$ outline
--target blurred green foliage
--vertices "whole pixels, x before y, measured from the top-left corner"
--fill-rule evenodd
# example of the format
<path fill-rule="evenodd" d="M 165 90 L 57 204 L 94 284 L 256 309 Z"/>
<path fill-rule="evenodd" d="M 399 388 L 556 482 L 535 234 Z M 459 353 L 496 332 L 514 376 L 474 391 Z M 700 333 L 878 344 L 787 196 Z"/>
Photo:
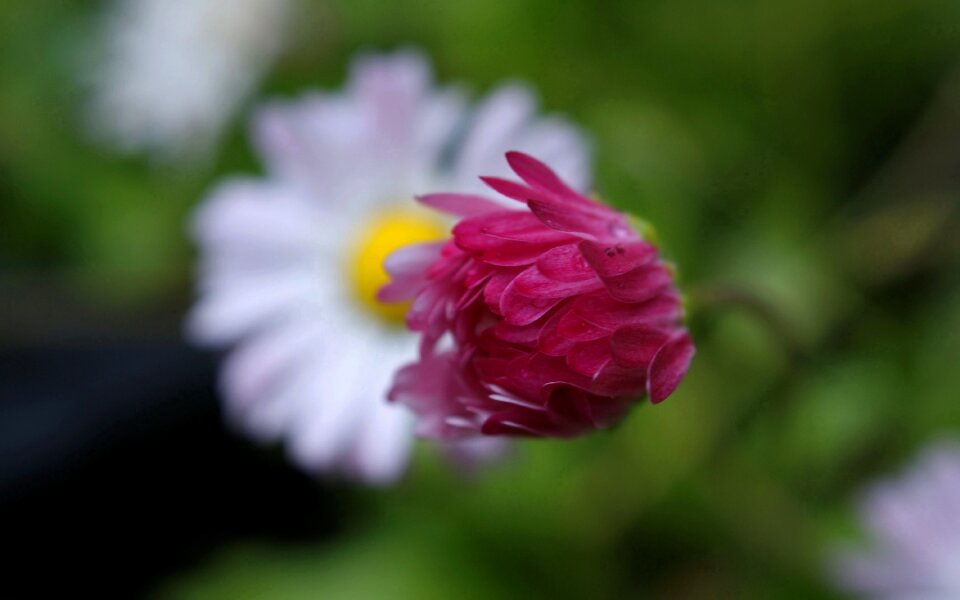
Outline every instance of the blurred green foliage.
<path fill-rule="evenodd" d="M 960 191 L 960 87 L 956 67 L 960 41 L 960 4 L 954 0 L 656 0 L 311 1 L 307 3 L 289 47 L 258 95 L 289 94 L 318 85 L 337 86 L 353 51 L 413 44 L 430 52 L 440 80 L 470 81 L 479 92 L 508 77 L 527 79 L 539 89 L 546 109 L 568 113 L 595 136 L 599 189 L 606 199 L 655 223 L 666 252 L 677 261 L 688 294 L 699 353 L 681 390 L 662 406 L 641 408 L 617 431 L 571 442 L 522 443 L 507 463 L 465 480 L 425 453 L 400 489 L 355 496 L 363 507 L 342 536 L 316 545 L 283 545 L 262 539 L 228 550 L 164 586 L 160 595 L 179 598 L 491 598 L 832 598 L 822 574 L 822 549 L 847 530 L 850 497 L 865 480 L 897 464 L 928 438 L 960 428 L 960 285 L 956 229 Z M 80 130 L 83 48 L 101 3 L 53 0 L 7 0 L 0 5 L 0 270 L 3 286 L 19 293 L 40 281 L 56 281 L 59 289 L 103 310 L 183 312 L 191 292 L 191 250 L 183 234 L 185 217 L 214 180 L 228 172 L 256 170 L 239 116 L 213 162 L 176 168 L 112 155 L 91 145 Z"/>

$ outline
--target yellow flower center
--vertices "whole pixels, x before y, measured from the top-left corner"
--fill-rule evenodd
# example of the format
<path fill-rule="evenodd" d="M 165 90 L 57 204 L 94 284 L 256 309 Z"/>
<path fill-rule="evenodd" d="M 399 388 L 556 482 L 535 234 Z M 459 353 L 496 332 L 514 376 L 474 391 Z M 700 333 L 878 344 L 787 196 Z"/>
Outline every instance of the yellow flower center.
<path fill-rule="evenodd" d="M 390 280 L 382 263 L 393 251 L 408 245 L 442 239 L 447 235 L 449 229 L 441 220 L 419 207 L 413 206 L 384 211 L 366 222 L 356 238 L 352 250 L 348 255 L 348 273 L 357 298 L 363 306 L 381 318 L 392 323 L 402 323 L 404 316 L 410 303 L 381 303 L 376 297 L 378 290 Z"/>

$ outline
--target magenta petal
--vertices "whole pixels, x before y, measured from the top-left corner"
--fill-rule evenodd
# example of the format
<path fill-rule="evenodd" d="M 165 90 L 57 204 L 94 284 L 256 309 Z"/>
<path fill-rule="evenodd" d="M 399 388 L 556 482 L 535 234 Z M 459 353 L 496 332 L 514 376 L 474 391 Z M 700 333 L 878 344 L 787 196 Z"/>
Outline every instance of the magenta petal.
<path fill-rule="evenodd" d="M 607 336 L 610 334 L 613 328 L 604 327 L 585 319 L 579 314 L 572 309 L 564 315 L 559 321 L 557 325 L 557 333 L 561 336 L 568 339 L 576 341 L 587 341 Z"/>
<path fill-rule="evenodd" d="M 496 177 L 481 177 L 480 179 L 493 190 L 511 199 L 525 203 L 534 197 L 539 196 L 538 194 L 525 185 L 512 181 Z"/>
<path fill-rule="evenodd" d="M 538 200 L 529 200 L 528 205 L 533 214 L 545 225 L 553 230 L 597 238 L 604 238 L 613 225 L 608 218 L 579 211 L 561 203 Z"/>
<path fill-rule="evenodd" d="M 512 325 L 506 322 L 500 322 L 495 327 L 495 333 L 498 338 L 506 342 L 521 344 L 532 344 L 536 343 L 544 326 L 542 322 L 536 322 L 522 326 Z"/>
<path fill-rule="evenodd" d="M 566 420 L 584 424 L 585 427 L 594 427 L 595 423 L 591 404 L 589 396 L 583 391 L 567 385 L 550 385 L 546 404 L 547 408 Z"/>
<path fill-rule="evenodd" d="M 601 396 L 617 398 L 628 398 L 632 395 L 636 395 L 641 390 L 646 390 L 646 369 L 624 368 L 611 361 L 596 375 L 590 391 Z M 602 413 L 598 410 L 594 410 L 598 418 Z M 621 410 L 626 407 L 621 404 Z M 616 412 L 612 408 L 610 412 Z"/>
<path fill-rule="evenodd" d="M 493 201 L 478 195 L 447 193 L 438 193 L 417 196 L 417 200 L 426 205 L 451 215 L 461 217 L 470 217 L 504 210 L 503 206 Z"/>
<path fill-rule="evenodd" d="M 477 260 L 490 265 L 505 267 L 516 267 L 529 265 L 536 262 L 543 251 L 544 247 L 525 243 L 510 243 L 504 244 L 498 248 L 477 253 L 475 257 Z"/>
<path fill-rule="evenodd" d="M 417 431 L 434 437 L 455 439 L 485 434 L 565 437 L 615 425 L 645 392 L 656 403 L 670 395 L 685 375 L 695 351 L 689 335 L 682 327 L 683 307 L 669 268 L 660 261 L 656 248 L 631 229 L 624 215 L 573 191 L 542 163 L 518 152 L 507 158 L 524 183 L 484 177 L 489 186 L 506 197 L 525 202 L 528 210 L 502 210 L 480 195 L 440 194 L 423 197 L 423 203 L 462 217 L 449 240 L 426 269 L 421 268 L 426 256 L 400 255 L 388 265 L 394 281 L 382 292 L 388 296 L 416 296 L 407 316 L 408 326 L 420 333 L 420 363 L 399 373 L 391 397 L 412 408 L 418 417 Z"/>
<path fill-rule="evenodd" d="M 503 292 L 516 276 L 520 274 L 520 269 L 506 269 L 497 272 L 491 277 L 484 288 L 483 293 L 484 300 L 489 309 L 500 315 L 500 305 Z"/>
<path fill-rule="evenodd" d="M 512 408 L 495 413 L 485 420 L 480 431 L 485 435 L 498 435 L 536 437 L 544 437 L 552 435 L 556 427 L 556 423 L 545 410 L 538 412 L 520 408 Z"/>
<path fill-rule="evenodd" d="M 604 284 L 611 296 L 618 301 L 633 303 L 645 301 L 655 296 L 673 282 L 668 271 L 659 264 L 652 264 L 643 266 L 622 275 L 603 279 Z"/>
<path fill-rule="evenodd" d="M 463 220 L 453 230 L 454 238 L 457 246 L 473 255 L 477 260 L 494 265 L 503 266 L 514 266 L 534 263 L 547 250 L 556 245 L 571 241 L 573 238 L 567 234 L 545 228 L 530 212 L 508 211 L 501 211 Z"/>
<path fill-rule="evenodd" d="M 562 303 L 554 314 L 546 320 L 546 322 L 541 331 L 539 339 L 537 341 L 537 350 L 551 356 L 564 356 L 576 343 L 576 341 L 562 335 L 559 330 L 559 323 L 569 312 L 569 302 Z"/>
<path fill-rule="evenodd" d="M 536 217 L 528 212 L 502 210 L 495 213 L 487 213 L 463 220 L 453 228 L 453 233 L 459 246 L 471 249 L 488 249 L 495 248 L 507 241 L 522 242 L 539 245 L 554 245 L 572 240 L 570 236 L 563 233 L 544 228 Z"/>
<path fill-rule="evenodd" d="M 602 277 L 613 277 L 622 275 L 654 260 L 657 255 L 656 247 L 644 241 L 629 241 L 613 244 L 609 244 L 591 241 L 583 241 L 578 245 L 587 263 Z"/>
<path fill-rule="evenodd" d="M 521 273 L 514 281 L 514 291 L 528 297 L 563 297 L 583 294 L 604 288 L 602 282 L 597 279 L 584 279 L 569 281 L 556 280 L 545 276 L 537 266 L 531 266 Z"/>
<path fill-rule="evenodd" d="M 591 385 L 591 379 L 570 369 L 564 359 L 540 354 L 533 354 L 528 360 L 524 374 L 527 378 L 537 381 L 541 387 L 540 391 L 541 399 L 545 399 L 545 394 L 549 391 L 542 387 L 550 384 L 562 383 L 576 387 L 583 390 L 589 390 Z"/>
<path fill-rule="evenodd" d="M 612 360 L 609 339 L 599 339 L 578 344 L 571 349 L 566 358 L 571 369 L 581 374 L 592 378 L 605 366 Z"/>
<path fill-rule="evenodd" d="M 477 285 L 481 284 L 492 276 L 495 271 L 492 267 L 482 264 L 475 264 L 473 268 L 469 270 L 464 281 L 464 286 L 468 288 L 472 288 Z"/>
<path fill-rule="evenodd" d="M 455 310 L 462 310 L 472 304 L 482 296 L 484 290 L 482 285 L 477 285 L 472 288 L 468 288 L 466 292 L 458 299 L 455 305 Z"/>
<path fill-rule="evenodd" d="M 500 311 L 508 323 L 516 325 L 524 325 L 538 319 L 565 298 L 603 288 L 602 283 L 597 279 L 568 282 L 557 281 L 545 277 L 535 265 L 523 271 L 505 289 L 500 301 Z"/>
<path fill-rule="evenodd" d="M 589 294 L 578 298 L 575 302 L 573 312 L 583 320 L 597 327 L 613 331 L 624 326 L 677 321 L 682 315 L 682 308 L 679 297 L 672 293 L 663 293 L 656 297 L 641 303 L 626 303 L 613 299 L 607 294 Z"/>
<path fill-rule="evenodd" d="M 586 261 L 576 244 L 568 244 L 553 248 L 542 254 L 537 261 L 537 267 L 545 276 L 558 281 L 577 281 L 596 277 L 596 273 Z"/>
<path fill-rule="evenodd" d="M 686 373 L 695 353 L 695 347 L 687 331 L 681 330 L 672 336 L 658 351 L 654 357 L 648 369 L 647 389 L 650 400 L 654 403 L 658 403 L 667 398 L 677 387 Z"/>
<path fill-rule="evenodd" d="M 663 346 L 669 336 L 669 332 L 663 329 L 640 326 L 622 327 L 614 332 L 610 339 L 611 350 L 616 363 L 625 368 L 641 368 L 646 369 L 659 349 Z"/>
<path fill-rule="evenodd" d="M 529 297 L 515 292 L 508 287 L 501 298 L 500 311 L 506 322 L 512 325 L 526 325 L 535 321 L 544 315 L 560 302 L 563 298 L 539 297 Z"/>
<path fill-rule="evenodd" d="M 536 188 L 542 189 L 563 196 L 579 197 L 579 194 L 570 188 L 546 165 L 530 156 L 520 152 L 513 151 L 506 153 L 506 159 L 515 173 L 528 184 Z"/>

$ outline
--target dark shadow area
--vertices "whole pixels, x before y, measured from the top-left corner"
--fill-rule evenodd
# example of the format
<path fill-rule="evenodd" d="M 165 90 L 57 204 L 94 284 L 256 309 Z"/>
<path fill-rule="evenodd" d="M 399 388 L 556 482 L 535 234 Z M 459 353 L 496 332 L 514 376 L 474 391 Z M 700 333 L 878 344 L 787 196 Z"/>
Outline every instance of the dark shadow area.
<path fill-rule="evenodd" d="M 218 545 L 233 539 L 264 537 L 284 539 L 321 538 L 334 533 L 344 505 L 337 498 L 285 464 L 281 457 L 251 446 L 223 428 L 214 389 L 214 359 L 173 343 L 122 343 L 5 350 L 0 353 L 0 507 L 4 545 L 15 550 L 7 571 L 10 588 L 38 598 L 60 590 L 94 593 L 98 597 L 129 597 L 142 595 L 163 577 L 188 567 Z"/>

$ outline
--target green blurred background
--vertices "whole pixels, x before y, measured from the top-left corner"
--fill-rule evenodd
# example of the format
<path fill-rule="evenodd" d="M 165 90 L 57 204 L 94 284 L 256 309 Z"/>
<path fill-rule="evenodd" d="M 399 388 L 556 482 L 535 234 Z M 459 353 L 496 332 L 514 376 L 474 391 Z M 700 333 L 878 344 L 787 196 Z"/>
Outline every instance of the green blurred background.
<path fill-rule="evenodd" d="M 439 81 L 469 81 L 479 94 L 505 78 L 524 78 L 538 89 L 546 109 L 568 114 L 594 136 L 598 190 L 606 199 L 655 223 L 665 253 L 678 264 L 699 352 L 684 384 L 665 404 L 640 408 L 617 430 L 573 442 L 522 442 L 510 461 L 468 478 L 457 474 L 425 451 L 399 488 L 381 491 L 333 487 L 328 492 L 350 511 L 336 533 L 318 539 L 284 540 L 237 536 L 151 584 L 156 595 L 173 598 L 838 598 L 824 577 L 824 550 L 856 533 L 850 503 L 866 481 L 899 465 L 926 441 L 960 427 L 960 237 L 953 235 L 960 222 L 960 3 L 955 0 L 528 0 L 438 1 L 306 0 L 285 49 L 251 100 L 339 85 L 354 51 L 416 45 L 431 55 Z M 184 235 L 184 217 L 223 174 L 260 169 L 249 148 L 241 110 L 211 160 L 173 165 L 109 153 L 84 136 L 79 107 L 85 102 L 79 59 L 105 1 L 4 0 L 0 12 L 0 340 L 5 345 L 53 343 L 104 332 L 175 338 L 192 293 L 192 250 Z"/>

